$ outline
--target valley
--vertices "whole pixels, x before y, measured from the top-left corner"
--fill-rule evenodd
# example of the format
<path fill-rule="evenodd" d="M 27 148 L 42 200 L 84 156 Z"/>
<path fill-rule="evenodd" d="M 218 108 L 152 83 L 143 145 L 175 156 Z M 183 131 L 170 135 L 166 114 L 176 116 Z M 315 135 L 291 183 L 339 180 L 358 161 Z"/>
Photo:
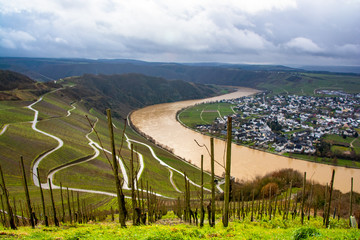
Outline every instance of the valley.
<path fill-rule="evenodd" d="M 45 239 L 58 240 L 101 239 L 152 240 L 233 239 L 360 239 L 360 38 L 359 23 L 360 0 L 337 1 L 265 0 L 243 1 L 161 1 L 156 0 L 120 1 L 46 1 L 0 0 L 0 239 Z"/>
<path fill-rule="evenodd" d="M 55 216 L 50 213 L 53 192 L 54 204 L 62 221 L 87 222 L 91 219 L 102 221 L 110 216 L 118 215 L 118 206 L 116 190 L 111 162 L 111 142 L 109 138 L 108 120 L 104 112 L 104 107 L 112 107 L 116 147 L 118 152 L 116 157 L 127 210 L 137 205 L 142 206 L 140 212 L 156 215 L 147 217 L 148 224 L 158 220 L 166 213 L 174 213 L 185 221 L 189 221 L 180 211 L 188 193 L 191 197 L 190 210 L 195 207 L 198 212 L 201 183 L 200 158 L 204 155 L 204 197 L 208 203 L 211 196 L 211 184 L 209 150 L 209 137 L 195 132 L 180 124 L 176 114 L 181 110 L 196 104 L 253 95 L 260 91 L 251 88 L 227 87 L 191 84 L 181 81 L 171 82 L 163 79 L 130 74 L 122 76 L 85 76 L 62 79 L 52 83 L 28 83 L 27 88 L 5 90 L 9 99 L 0 102 L 0 138 L 1 166 L 4 172 L 6 185 L 13 202 L 14 210 L 17 216 L 22 216 L 25 204 L 19 160 L 23 156 L 30 197 L 33 203 L 34 213 L 43 224 L 40 208 L 41 199 L 38 191 L 41 185 L 45 195 L 45 206 L 50 216 Z M 283 185 L 277 196 L 285 200 L 289 183 L 291 192 L 291 178 L 298 179 L 299 172 L 307 172 L 312 182 L 324 184 L 329 181 L 332 168 L 336 170 L 335 192 L 340 196 L 336 200 L 337 205 L 343 195 L 347 198 L 350 178 L 358 182 L 359 170 L 315 164 L 275 155 L 239 146 L 233 146 L 232 175 L 236 183 L 233 187 L 239 194 L 242 187 L 246 192 L 245 198 L 249 207 L 251 199 L 247 184 L 261 176 L 274 176 L 283 170 L 290 171 L 290 180 L 270 184 Z M 215 138 L 216 207 L 215 205 L 216 221 L 220 221 L 220 214 L 222 208 L 223 184 L 225 141 Z M 260 204 L 261 194 L 267 185 L 265 180 L 252 190 L 256 201 Z M 234 113 L 234 108 L 220 108 L 215 112 L 208 113 L 222 117 L 223 112 Z M 147 93 L 134 102 L 140 88 Z M 298 197 L 300 188 L 298 182 L 292 197 Z M 240 205 L 240 198 L 236 196 L 232 202 L 234 209 L 236 204 Z M 208 121 L 207 112 L 202 112 L 202 120 Z M 164 88 L 176 94 L 163 95 Z M 134 190 L 137 195 L 138 204 L 133 202 Z M 135 172 L 131 173 L 131 164 L 134 165 Z M 136 182 L 131 184 L 132 173 Z M 354 190 L 359 191 L 358 187 L 355 183 Z M 261 221 L 262 213 L 256 217 Z M 271 211 L 271 197 L 268 210 Z M 134 218 L 134 212 L 127 218 Z M 192 99 L 197 95 L 202 99 Z M 70 210 L 65 210 L 63 206 L 68 206 Z M 341 216 L 347 214 L 342 209 Z M 156 105 L 146 106 L 151 102 Z M 65 204 L 64 197 L 69 197 Z M 232 221 L 237 217 L 233 214 Z M 298 170 L 292 173 L 290 169 Z M 24 222 L 24 217 L 19 217 Z"/>

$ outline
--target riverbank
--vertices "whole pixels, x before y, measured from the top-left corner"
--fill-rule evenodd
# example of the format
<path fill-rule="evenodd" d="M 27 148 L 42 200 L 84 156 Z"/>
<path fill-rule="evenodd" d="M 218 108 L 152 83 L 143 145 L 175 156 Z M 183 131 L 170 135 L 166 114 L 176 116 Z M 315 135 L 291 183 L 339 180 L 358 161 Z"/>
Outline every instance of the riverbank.
<path fill-rule="evenodd" d="M 134 111 L 131 116 L 132 123 L 145 134 L 152 137 L 157 143 L 168 146 L 172 150 L 174 154 L 199 167 L 202 154 L 204 157 L 204 169 L 210 172 L 210 157 L 206 148 L 200 146 L 205 146 L 210 150 L 210 137 L 199 133 L 184 127 L 176 118 L 176 113 L 183 108 L 204 102 L 236 98 L 256 93 L 258 90 L 241 88 L 235 93 L 228 94 L 217 97 L 199 100 L 192 100 L 161 104 L 150 106 Z M 232 159 L 231 175 L 240 180 L 249 180 L 253 179 L 257 176 L 262 176 L 270 172 L 285 168 L 291 168 L 303 172 L 307 172 L 311 179 L 324 185 L 330 181 L 332 170 L 336 169 L 335 183 L 334 188 L 347 193 L 350 189 L 351 176 L 355 181 L 360 181 L 360 170 L 351 168 L 339 167 L 318 163 L 295 159 L 258 150 L 252 149 L 234 144 L 232 148 Z M 223 140 L 215 139 L 215 158 L 218 162 L 222 163 L 224 159 L 225 142 Z M 221 176 L 225 170 L 219 165 L 215 165 L 215 171 L 216 175 Z M 355 185 L 354 190 L 360 192 L 360 185 Z"/>
<path fill-rule="evenodd" d="M 276 152 L 266 149 L 247 144 L 244 144 L 234 141 L 231 143 L 241 146 L 256 150 L 289 158 L 294 159 L 310 162 L 329 165 L 332 166 L 339 166 L 347 168 L 360 169 L 360 167 L 356 166 L 357 165 L 351 166 L 350 167 L 349 163 L 354 162 L 350 160 L 340 159 L 337 160 L 337 164 L 331 163 L 331 159 L 323 157 L 323 158 L 312 155 L 307 157 L 301 154 L 289 154 L 289 156 L 286 155 L 280 152 Z M 215 138 L 221 140 L 225 141 L 226 139 L 225 137 L 217 136 L 207 133 L 200 131 L 197 129 L 189 126 L 182 121 L 180 117 L 180 114 L 188 109 L 189 109 L 195 106 L 189 106 L 180 110 L 176 113 L 176 118 L 179 123 L 184 127 L 191 130 L 203 135 Z M 314 160 L 315 157 L 318 160 Z"/>

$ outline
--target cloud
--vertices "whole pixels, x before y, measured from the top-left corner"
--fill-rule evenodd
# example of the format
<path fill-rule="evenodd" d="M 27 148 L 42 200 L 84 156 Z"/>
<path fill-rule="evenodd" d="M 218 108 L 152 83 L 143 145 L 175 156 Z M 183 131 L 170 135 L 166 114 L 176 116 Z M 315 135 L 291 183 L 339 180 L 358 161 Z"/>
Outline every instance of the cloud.
<path fill-rule="evenodd" d="M 0 43 L 2 47 L 12 49 L 21 48 L 26 49 L 30 49 L 30 46 L 27 44 L 36 41 L 36 40 L 33 36 L 26 32 L 9 29 L 0 28 L 0 37 L 1 39 Z"/>
<path fill-rule="evenodd" d="M 286 48 L 291 48 L 301 52 L 316 53 L 320 53 L 324 51 L 322 48 L 321 48 L 310 39 L 302 37 L 299 37 L 292 39 L 288 42 L 285 45 Z"/>
<path fill-rule="evenodd" d="M 337 53 L 344 56 L 355 55 L 360 55 L 360 44 L 344 44 L 346 45 L 338 46 L 335 49 L 336 53 Z"/>
<path fill-rule="evenodd" d="M 360 20 L 360 1 L 350 0 L 342 2 L 335 0 L 222 0 L 187 0 L 179 1 L 157 0 L 138 0 L 128 1 L 106 0 L 90 0 L 85 2 L 78 0 L 10 0 L 0 0 L 0 13 L 1 25 L 0 54 L 11 54 L 11 49 L 17 50 L 16 54 L 21 54 L 20 49 L 26 50 L 28 55 L 54 57 L 122 58 L 155 59 L 159 61 L 206 61 L 271 62 L 303 61 L 303 57 L 312 56 L 315 63 L 317 57 L 322 56 L 321 61 L 325 62 L 324 57 L 328 56 L 329 63 L 342 62 L 346 54 L 351 54 L 353 63 L 359 57 L 358 48 L 360 44 L 360 29 L 357 24 Z"/>

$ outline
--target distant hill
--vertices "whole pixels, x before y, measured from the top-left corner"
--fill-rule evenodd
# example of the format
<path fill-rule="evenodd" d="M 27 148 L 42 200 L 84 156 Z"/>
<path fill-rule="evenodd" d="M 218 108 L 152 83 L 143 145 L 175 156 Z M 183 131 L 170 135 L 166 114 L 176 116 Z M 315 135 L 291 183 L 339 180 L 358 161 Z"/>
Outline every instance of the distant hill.
<path fill-rule="evenodd" d="M 167 79 L 179 79 L 187 81 L 206 83 L 217 83 L 217 81 L 227 84 L 227 80 L 233 85 L 243 85 L 247 77 L 251 75 L 255 79 L 258 72 L 279 71 L 296 71 L 296 69 L 277 65 L 238 65 L 218 63 L 195 63 L 191 64 L 165 63 L 156 63 L 132 60 L 100 60 L 78 59 L 51 59 L 29 58 L 0 58 L 0 69 L 7 69 L 20 72 L 30 77 L 39 81 L 43 81 L 56 80 L 62 78 L 74 76 L 80 76 L 84 74 L 113 74 L 136 73 L 152 76 L 161 77 Z"/>
<path fill-rule="evenodd" d="M 250 87 L 269 91 L 276 94 L 313 94 L 315 90 L 324 88 L 342 90 L 346 92 L 360 92 L 360 74 L 352 73 L 335 73 L 323 71 L 310 71 L 278 65 L 254 65 L 234 64 L 212 63 L 170 63 L 148 62 L 124 59 L 106 60 L 72 59 L 52 59 L 30 58 L 0 58 L 0 69 L 9 69 L 18 71 L 39 81 L 46 81 L 74 76 L 81 76 L 85 74 L 106 74 L 106 75 L 135 73 L 150 76 L 158 77 L 170 80 L 177 79 L 196 83 Z M 344 67 L 340 68 L 331 67 L 331 70 L 337 70 L 345 69 Z"/>
<path fill-rule="evenodd" d="M 0 70 L 0 91 L 8 90 L 12 90 L 17 88 L 20 89 L 25 89 L 32 88 L 34 85 L 36 81 L 35 81 L 24 75 L 16 72 L 5 70 Z"/>
<path fill-rule="evenodd" d="M 355 73 L 360 74 L 360 66 L 300 66 L 299 68 L 309 71 L 321 71 L 326 72 L 343 73 Z"/>
<path fill-rule="evenodd" d="M 29 100 L 35 99 L 39 96 L 47 92 L 52 88 L 57 88 L 61 86 L 52 82 L 40 83 L 35 81 L 24 75 L 19 73 L 7 70 L 0 70 L 0 100 Z"/>
<path fill-rule="evenodd" d="M 131 110 L 153 104 L 177 101 L 181 100 L 203 98 L 213 96 L 219 93 L 219 88 L 209 85 L 198 84 L 187 82 L 180 80 L 166 80 L 162 78 L 148 76 L 140 74 L 106 75 L 98 75 L 86 74 L 80 77 L 74 77 L 66 79 L 65 83 L 70 82 L 76 84 L 75 86 L 66 88 L 63 92 L 78 100 L 82 100 L 89 109 L 93 107 L 103 112 L 106 108 L 110 108 L 118 114 L 124 117 Z"/>

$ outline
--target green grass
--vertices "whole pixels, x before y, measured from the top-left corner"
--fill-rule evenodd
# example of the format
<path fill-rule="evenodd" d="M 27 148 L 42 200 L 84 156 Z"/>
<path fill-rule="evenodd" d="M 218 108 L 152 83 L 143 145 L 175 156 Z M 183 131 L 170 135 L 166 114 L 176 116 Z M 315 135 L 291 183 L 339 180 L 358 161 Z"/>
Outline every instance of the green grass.
<path fill-rule="evenodd" d="M 311 219 L 310 222 L 306 220 L 304 225 L 301 225 L 299 217 L 295 221 L 281 220 L 279 217 L 274 220 L 266 220 L 251 222 L 247 219 L 244 221 L 238 221 L 230 222 L 228 227 L 224 228 L 220 222 L 217 222 L 214 228 L 208 226 L 207 221 L 202 228 L 192 225 L 182 223 L 174 225 L 172 224 L 176 218 L 171 211 L 158 224 L 138 226 L 133 226 L 128 222 L 128 228 L 121 228 L 119 224 L 111 222 L 107 222 L 88 224 L 65 224 L 58 228 L 39 226 L 34 229 L 27 227 L 22 227 L 18 230 L 14 230 L 0 229 L 2 236 L 6 238 L 37 239 L 129 239 L 158 240 L 175 239 L 306 239 L 310 237 L 314 239 L 358 239 L 360 235 L 359 229 L 348 229 L 346 220 L 337 221 L 331 220 L 329 229 L 322 227 L 322 218 Z"/>
<path fill-rule="evenodd" d="M 20 108 L 25 107 L 31 103 L 28 101 L 0 101 L 0 110 L 2 110 L 14 108 Z"/>
<path fill-rule="evenodd" d="M 326 135 L 324 138 L 324 139 L 334 145 L 331 146 L 331 151 L 334 153 L 340 152 L 342 153 L 344 152 L 349 153 L 353 150 L 354 150 L 356 154 L 360 154 L 360 140 L 353 137 L 349 137 L 343 138 L 342 136 L 336 135 Z M 351 148 L 351 143 L 352 141 L 353 148 Z"/>
<path fill-rule="evenodd" d="M 330 141 L 331 141 L 335 144 L 338 144 L 345 143 L 349 144 L 356 138 L 352 137 L 348 137 L 344 138 L 341 136 L 332 134 L 330 135 L 325 135 L 324 139 Z"/>
<path fill-rule="evenodd" d="M 111 169 L 109 165 L 104 162 L 102 157 L 100 161 L 99 158 L 95 160 L 70 167 L 58 172 L 55 176 L 55 183 L 58 184 L 61 182 L 65 186 L 76 188 L 92 190 L 104 191 L 116 193 L 114 178 Z"/>
<path fill-rule="evenodd" d="M 234 113 L 231 108 L 234 105 L 227 103 L 208 103 L 206 104 L 202 104 L 191 107 L 186 109 L 179 114 L 179 118 L 181 122 L 188 126 L 192 128 L 199 124 L 212 124 L 214 120 L 218 117 L 220 112 L 221 117 L 229 115 Z"/>
<path fill-rule="evenodd" d="M 334 165 L 334 160 L 330 158 L 314 156 L 309 156 L 311 155 L 292 153 L 294 154 L 285 153 L 282 155 L 286 156 L 300 159 L 310 161 L 319 163 L 330 164 Z M 351 167 L 353 167 L 360 168 L 360 162 L 344 159 L 339 159 L 338 157 L 336 165 L 338 166 Z"/>
<path fill-rule="evenodd" d="M 74 114 L 67 118 L 58 118 L 40 122 L 38 124 L 38 128 L 46 132 L 48 132 L 58 137 L 63 140 L 64 146 L 58 150 L 51 154 L 40 163 L 40 168 L 47 172 L 51 169 L 57 166 L 85 156 L 93 154 L 94 150 L 88 145 L 88 141 L 85 136 L 90 130 L 90 127 L 86 125 L 84 117 Z"/>
<path fill-rule="evenodd" d="M 333 145 L 335 146 L 331 146 L 331 151 L 334 152 L 338 151 L 341 152 L 350 152 L 351 149 L 348 147 Z"/>
<path fill-rule="evenodd" d="M 3 124 L 15 123 L 20 122 L 25 122 L 32 121 L 34 116 L 34 114 L 32 110 L 25 108 L 21 108 L 23 107 L 19 108 L 12 108 L 4 109 L 0 110 L 0 126 Z"/>
<path fill-rule="evenodd" d="M 58 142 L 44 135 L 34 131 L 31 128 L 31 123 L 20 123 L 10 125 L 7 130 L 0 138 L 1 165 L 5 174 L 9 174 L 20 175 L 19 164 L 20 156 L 23 156 L 26 169 L 28 169 L 27 174 L 29 174 L 30 167 L 33 161 L 37 156 L 43 152 L 56 146 Z"/>

